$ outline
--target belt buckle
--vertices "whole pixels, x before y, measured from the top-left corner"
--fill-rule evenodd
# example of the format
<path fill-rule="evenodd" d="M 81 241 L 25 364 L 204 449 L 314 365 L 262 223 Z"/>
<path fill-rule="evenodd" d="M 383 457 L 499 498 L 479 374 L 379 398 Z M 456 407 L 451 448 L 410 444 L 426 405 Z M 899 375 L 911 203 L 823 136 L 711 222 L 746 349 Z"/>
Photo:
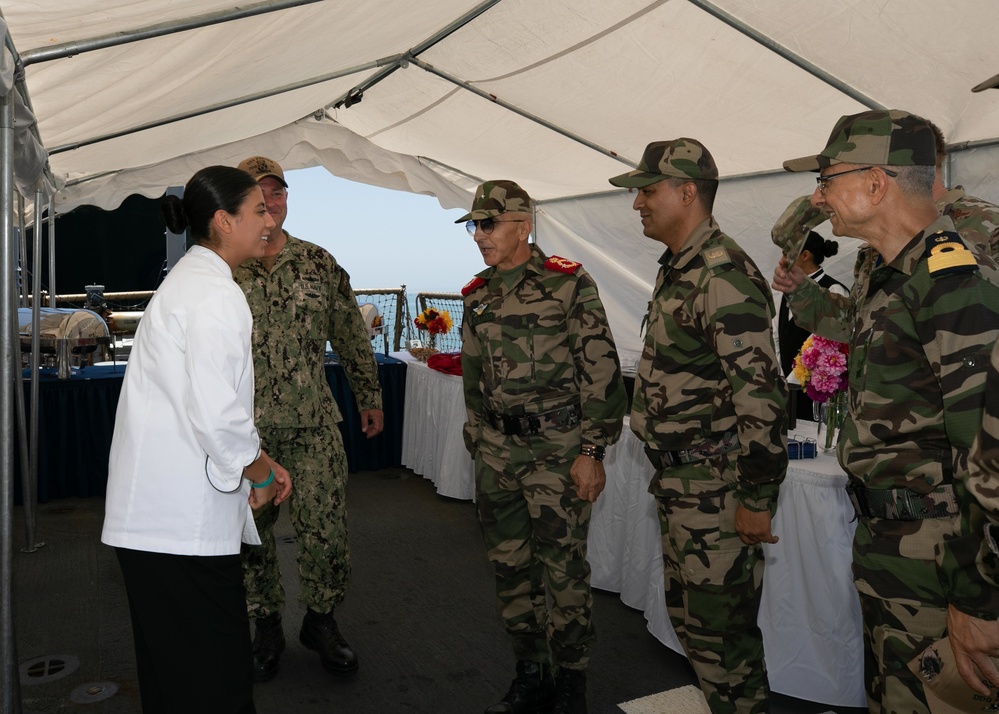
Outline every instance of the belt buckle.
<path fill-rule="evenodd" d="M 857 516 L 867 518 L 871 517 L 870 512 L 865 494 L 862 493 L 863 487 L 859 487 L 852 481 L 847 484 L 845 490 Z"/>
<path fill-rule="evenodd" d="M 504 414 L 500 414 L 499 416 L 502 426 L 501 432 L 506 436 L 520 436 L 522 432 L 521 418 Z"/>
<path fill-rule="evenodd" d="M 664 467 L 675 467 L 683 464 L 684 462 L 682 459 L 680 451 L 662 451 Z"/>

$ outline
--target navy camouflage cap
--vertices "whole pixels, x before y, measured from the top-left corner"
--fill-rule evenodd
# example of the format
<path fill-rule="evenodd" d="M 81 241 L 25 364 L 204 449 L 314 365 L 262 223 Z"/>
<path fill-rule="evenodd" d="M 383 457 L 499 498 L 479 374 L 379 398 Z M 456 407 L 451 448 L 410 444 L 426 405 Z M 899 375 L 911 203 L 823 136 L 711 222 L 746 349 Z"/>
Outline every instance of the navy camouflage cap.
<path fill-rule="evenodd" d="M 282 168 L 277 162 L 265 157 L 259 156 L 255 156 L 244 160 L 236 167 L 252 175 L 255 180 L 259 181 L 264 178 L 269 177 L 275 178 L 286 188 L 288 188 Z"/>
<path fill-rule="evenodd" d="M 641 188 L 668 178 L 718 180 L 718 170 L 713 158 L 708 150 L 698 140 L 682 137 L 669 141 L 651 142 L 646 148 L 636 170 L 608 179 L 612 185 L 630 188 Z"/>
<path fill-rule="evenodd" d="M 930 124 L 925 119 L 901 110 L 871 110 L 852 115 L 842 116 L 836 124 L 824 149 L 817 155 L 785 161 L 783 165 L 786 170 L 792 172 L 816 171 L 839 163 L 887 166 L 935 166 L 936 158 L 935 138 Z"/>
<path fill-rule="evenodd" d="M 477 188 L 472 207 L 469 213 L 458 219 L 454 223 L 462 223 L 472 220 L 480 220 L 494 217 L 507 212 L 532 212 L 532 201 L 528 193 L 515 182 L 508 180 L 495 180 L 485 182 Z"/>

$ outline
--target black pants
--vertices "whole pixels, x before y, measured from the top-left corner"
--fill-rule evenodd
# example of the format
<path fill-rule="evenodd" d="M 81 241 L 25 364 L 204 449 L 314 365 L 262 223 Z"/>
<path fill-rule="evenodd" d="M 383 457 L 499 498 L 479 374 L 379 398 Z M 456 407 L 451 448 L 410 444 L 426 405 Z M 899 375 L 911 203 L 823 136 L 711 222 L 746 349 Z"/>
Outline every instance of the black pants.
<path fill-rule="evenodd" d="M 141 700 L 144 714 L 256 714 L 252 697 L 252 653 L 241 564 L 238 554 L 223 556 L 183 556 L 116 548 L 130 607 Z"/>

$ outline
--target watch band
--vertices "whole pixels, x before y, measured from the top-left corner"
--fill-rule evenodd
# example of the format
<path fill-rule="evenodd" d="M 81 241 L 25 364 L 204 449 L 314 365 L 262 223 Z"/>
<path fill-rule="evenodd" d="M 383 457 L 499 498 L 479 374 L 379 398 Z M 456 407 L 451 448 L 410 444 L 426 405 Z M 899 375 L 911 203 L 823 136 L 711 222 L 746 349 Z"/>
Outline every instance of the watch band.
<path fill-rule="evenodd" d="M 603 460 L 606 452 L 605 447 L 588 444 L 585 444 L 580 447 L 580 455 L 588 456 L 599 462 Z"/>

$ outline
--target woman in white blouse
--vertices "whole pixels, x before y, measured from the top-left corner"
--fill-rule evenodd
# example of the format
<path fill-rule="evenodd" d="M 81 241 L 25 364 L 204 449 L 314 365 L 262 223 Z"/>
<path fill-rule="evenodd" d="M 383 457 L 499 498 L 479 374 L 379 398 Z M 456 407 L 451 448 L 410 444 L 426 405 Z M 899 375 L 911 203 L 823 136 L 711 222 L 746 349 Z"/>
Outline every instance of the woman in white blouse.
<path fill-rule="evenodd" d="M 235 168 L 218 166 L 201 169 L 186 185 L 183 200 L 168 195 L 162 208 L 168 229 L 178 234 L 189 228 L 191 247 L 162 282 L 143 314 L 129 359 L 116 417 L 110 456 L 103 542 L 116 548 L 129 600 L 143 713 L 178 712 L 255 713 L 252 695 L 252 656 L 239 551 L 241 542 L 260 543 L 248 508 L 285 500 L 292 490 L 288 472 L 262 452 L 253 420 L 253 366 L 250 348 L 252 318 L 243 293 L 232 279 L 232 271 L 246 259 L 262 256 L 273 221 L 266 210 L 259 185 L 249 174 Z"/>

